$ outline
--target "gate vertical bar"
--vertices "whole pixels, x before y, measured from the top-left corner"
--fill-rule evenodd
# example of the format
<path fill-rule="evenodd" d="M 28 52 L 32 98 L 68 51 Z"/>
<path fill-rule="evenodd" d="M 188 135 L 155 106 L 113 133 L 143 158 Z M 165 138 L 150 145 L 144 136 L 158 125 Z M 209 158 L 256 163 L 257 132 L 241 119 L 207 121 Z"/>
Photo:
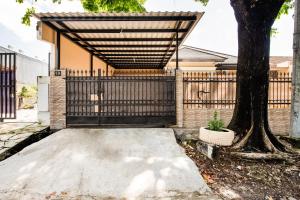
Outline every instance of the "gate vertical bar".
<path fill-rule="evenodd" d="M 3 116 L 3 99 L 4 95 L 3 92 L 3 67 L 2 69 L 3 63 L 3 56 L 4 55 L 0 54 L 0 121 L 2 121 L 4 117 Z"/>
<path fill-rule="evenodd" d="M 101 114 L 101 107 L 100 109 L 101 103 L 100 105 L 101 99 L 101 69 L 98 69 L 98 79 L 97 84 L 98 82 L 97 86 L 98 85 L 97 93 L 98 99 L 97 98 L 98 102 L 98 124 L 101 124 L 101 118 L 100 120 Z"/>
<path fill-rule="evenodd" d="M 12 94 L 11 96 L 12 92 L 12 85 L 13 87 L 12 78 L 12 54 L 10 54 L 9 57 L 9 64 L 8 68 L 9 67 L 8 71 L 9 71 L 8 85 L 9 89 L 8 89 L 9 94 L 8 99 L 9 97 L 9 118 L 13 117 L 12 116 Z"/>
<path fill-rule="evenodd" d="M 5 99 L 5 105 L 4 109 L 5 108 L 4 110 L 5 114 L 5 118 L 7 118 L 7 85 L 8 87 L 7 81 L 7 77 L 8 79 L 7 74 L 8 76 L 7 71 L 7 54 L 5 57 L 4 65 L 5 79 L 4 77 L 5 83 L 4 81 L 5 93 L 4 97 Z"/>

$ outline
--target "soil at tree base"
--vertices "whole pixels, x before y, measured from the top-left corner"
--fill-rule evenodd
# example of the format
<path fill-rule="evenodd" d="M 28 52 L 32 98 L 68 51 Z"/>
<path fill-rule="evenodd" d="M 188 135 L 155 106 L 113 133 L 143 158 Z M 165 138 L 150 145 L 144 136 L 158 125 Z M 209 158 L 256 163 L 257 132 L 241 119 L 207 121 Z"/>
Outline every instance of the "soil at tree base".
<path fill-rule="evenodd" d="M 213 161 L 197 151 L 196 148 L 195 143 L 191 142 L 187 144 L 182 145 L 185 149 L 187 155 L 195 162 L 198 167 L 200 172 L 209 186 L 214 192 L 216 194 L 225 199 L 244 199 L 255 200 L 262 199 L 275 200 L 279 199 L 281 200 L 300 199 L 300 160 L 298 160 L 293 164 L 282 161 L 260 161 L 240 159 L 232 157 L 226 152 L 221 151 L 217 159 Z"/>

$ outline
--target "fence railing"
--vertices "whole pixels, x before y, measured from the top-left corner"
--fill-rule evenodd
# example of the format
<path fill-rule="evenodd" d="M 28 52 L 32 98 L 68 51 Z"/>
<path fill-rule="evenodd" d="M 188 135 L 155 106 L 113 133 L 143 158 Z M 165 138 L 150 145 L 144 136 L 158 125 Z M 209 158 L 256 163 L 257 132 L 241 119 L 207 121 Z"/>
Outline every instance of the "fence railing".
<path fill-rule="evenodd" d="M 0 119 L 15 119 L 16 117 L 16 54 L 14 53 L 0 53 Z"/>
<path fill-rule="evenodd" d="M 236 74 L 231 72 L 229 73 L 219 72 L 221 73 L 209 72 L 184 72 L 183 77 L 183 93 L 184 103 L 186 107 L 191 108 L 233 108 L 235 103 L 236 93 Z M 269 92 L 269 108 L 286 108 L 290 106 L 291 100 L 291 74 L 287 73 L 273 73 L 270 75 Z"/>
<path fill-rule="evenodd" d="M 134 69 L 122 70 L 117 70 L 119 69 L 113 70 L 109 70 L 107 71 L 102 69 L 86 70 L 82 70 L 66 69 L 67 76 L 79 77 L 95 77 L 102 76 L 100 77 L 113 76 L 144 76 L 148 77 L 161 76 L 175 76 L 175 70 L 170 70 L 158 69 L 154 70 L 150 69 L 138 69 L 132 70 Z"/>
<path fill-rule="evenodd" d="M 133 124 L 149 123 L 164 124 L 175 123 L 176 119 L 176 98 L 175 94 L 176 78 L 172 71 L 158 74 L 142 75 L 133 75 L 132 73 L 124 75 L 103 76 L 100 70 L 91 76 L 86 72 L 68 70 L 66 78 L 66 113 L 68 125 L 81 124 L 99 125 L 102 124 L 124 124 L 122 123 Z"/>

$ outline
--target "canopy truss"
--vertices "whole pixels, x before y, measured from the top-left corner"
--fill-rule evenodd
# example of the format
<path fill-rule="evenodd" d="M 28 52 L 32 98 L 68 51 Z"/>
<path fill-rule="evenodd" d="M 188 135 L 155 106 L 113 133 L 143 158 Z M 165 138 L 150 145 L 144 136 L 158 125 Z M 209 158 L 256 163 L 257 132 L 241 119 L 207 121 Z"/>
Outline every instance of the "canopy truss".
<path fill-rule="evenodd" d="M 98 57 L 110 65 L 117 69 L 131 68 L 152 69 L 160 69 L 164 67 L 200 19 L 204 13 L 196 12 L 147 12 L 143 13 L 99 13 L 95 14 L 89 13 L 39 13 L 35 15 L 39 20 L 55 30 L 57 34 L 62 35 L 88 51 L 92 55 Z"/>

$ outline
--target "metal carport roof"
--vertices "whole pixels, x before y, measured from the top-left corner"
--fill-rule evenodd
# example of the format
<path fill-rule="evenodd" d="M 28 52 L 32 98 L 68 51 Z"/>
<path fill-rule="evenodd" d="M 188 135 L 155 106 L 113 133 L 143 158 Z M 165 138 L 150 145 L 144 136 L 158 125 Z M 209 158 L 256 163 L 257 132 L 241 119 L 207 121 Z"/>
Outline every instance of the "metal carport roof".
<path fill-rule="evenodd" d="M 144 13 L 54 13 L 42 13 L 34 14 L 38 19 L 83 48 L 90 52 L 93 55 L 97 56 L 117 69 L 124 68 L 163 68 L 168 62 L 175 52 L 178 47 L 184 40 L 201 18 L 203 14 L 202 12 L 146 12 Z"/>

